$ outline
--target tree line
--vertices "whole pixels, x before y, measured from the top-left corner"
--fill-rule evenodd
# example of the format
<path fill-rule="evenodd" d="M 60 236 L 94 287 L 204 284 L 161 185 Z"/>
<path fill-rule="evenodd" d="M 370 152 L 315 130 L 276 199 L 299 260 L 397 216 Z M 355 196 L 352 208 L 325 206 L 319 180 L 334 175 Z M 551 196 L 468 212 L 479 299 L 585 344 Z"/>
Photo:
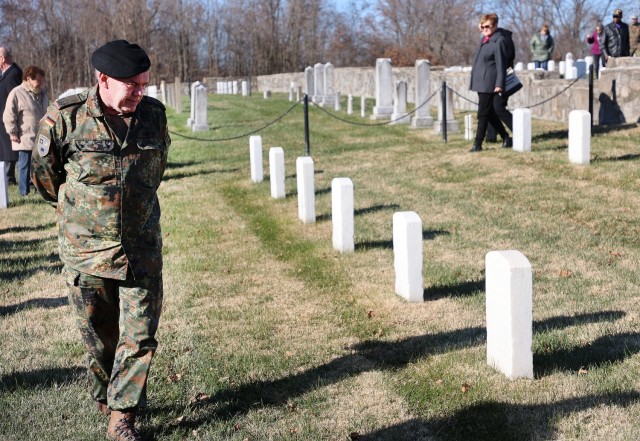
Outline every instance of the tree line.
<path fill-rule="evenodd" d="M 90 62 L 90 53 L 107 41 L 122 38 L 139 44 L 147 50 L 152 61 L 151 81 L 156 84 L 161 80 L 173 81 L 176 76 L 187 82 L 207 77 L 240 77 L 298 71 L 318 62 L 331 62 L 337 67 L 374 66 L 376 58 L 391 58 L 394 66 L 412 66 L 416 59 L 429 59 L 433 65 L 470 65 L 478 44 L 478 19 L 481 13 L 496 12 L 500 17 L 500 26 L 513 30 L 519 59 L 527 62 L 529 55 L 529 39 L 547 22 L 556 41 L 556 58 L 560 59 L 568 51 L 577 57 L 588 54 L 583 37 L 611 12 L 611 0 L 420 0 L 352 0 L 346 11 L 337 11 L 333 0 L 64 0 L 0 0 L 0 44 L 11 47 L 15 60 L 23 67 L 34 63 L 46 71 L 48 88 L 53 96 L 69 88 L 94 84 L 94 74 Z"/>

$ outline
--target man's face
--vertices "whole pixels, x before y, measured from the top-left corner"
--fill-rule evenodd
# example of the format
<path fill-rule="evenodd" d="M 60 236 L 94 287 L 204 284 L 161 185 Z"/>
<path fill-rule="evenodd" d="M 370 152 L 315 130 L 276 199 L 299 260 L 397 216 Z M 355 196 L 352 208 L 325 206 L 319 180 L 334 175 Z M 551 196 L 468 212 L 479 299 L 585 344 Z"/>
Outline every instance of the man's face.
<path fill-rule="evenodd" d="M 134 112 L 142 98 L 150 77 L 148 71 L 132 77 L 119 79 L 113 78 L 101 73 L 99 75 L 99 89 L 100 97 L 107 108 L 107 113 L 123 114 Z"/>

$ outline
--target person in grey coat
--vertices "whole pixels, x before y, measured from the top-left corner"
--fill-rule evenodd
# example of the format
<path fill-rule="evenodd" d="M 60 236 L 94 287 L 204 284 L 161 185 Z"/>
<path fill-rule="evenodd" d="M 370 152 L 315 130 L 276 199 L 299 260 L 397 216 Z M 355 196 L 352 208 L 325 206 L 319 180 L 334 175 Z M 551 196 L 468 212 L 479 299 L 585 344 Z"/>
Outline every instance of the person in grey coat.
<path fill-rule="evenodd" d="M 8 96 L 10 91 L 22 83 L 23 72 L 13 61 L 10 49 L 6 47 L 0 46 L 0 115 L 4 112 Z M 18 151 L 13 151 L 11 140 L 3 124 L 0 128 L 0 161 L 4 161 L 6 165 L 7 181 L 11 184 L 16 184 L 15 167 L 18 160 Z"/>
<path fill-rule="evenodd" d="M 503 147 L 512 147 L 512 140 L 502 123 L 498 113 L 501 109 L 500 103 L 501 95 L 505 90 L 505 84 L 506 72 L 509 65 L 508 49 L 504 34 L 498 29 L 498 16 L 492 13 L 483 15 L 480 20 L 480 29 L 482 33 L 482 37 L 479 48 L 474 59 L 471 76 L 470 90 L 478 92 L 479 99 L 477 117 L 478 122 L 475 141 L 470 151 L 477 152 L 482 150 L 482 145 L 489 123 L 493 126 L 500 135 L 503 141 Z"/>

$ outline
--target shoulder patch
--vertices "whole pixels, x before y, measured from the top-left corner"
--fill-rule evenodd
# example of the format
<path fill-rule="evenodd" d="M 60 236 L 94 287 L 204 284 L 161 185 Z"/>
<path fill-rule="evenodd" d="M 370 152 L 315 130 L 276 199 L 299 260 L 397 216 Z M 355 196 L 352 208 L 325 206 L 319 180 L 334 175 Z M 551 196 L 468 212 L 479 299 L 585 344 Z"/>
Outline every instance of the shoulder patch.
<path fill-rule="evenodd" d="M 59 99 L 55 101 L 55 107 L 58 109 L 62 109 L 71 105 L 83 103 L 86 99 L 86 94 L 75 94 Z"/>
<path fill-rule="evenodd" d="M 163 103 L 159 100 L 155 98 L 145 95 L 143 98 L 143 100 L 147 102 L 149 104 L 154 105 L 160 107 L 164 110 L 166 110 L 166 109 Z"/>
<path fill-rule="evenodd" d="M 49 152 L 50 143 L 50 139 L 44 134 L 40 133 L 38 137 L 37 144 L 38 153 L 39 153 L 41 157 L 42 157 L 46 156 Z"/>

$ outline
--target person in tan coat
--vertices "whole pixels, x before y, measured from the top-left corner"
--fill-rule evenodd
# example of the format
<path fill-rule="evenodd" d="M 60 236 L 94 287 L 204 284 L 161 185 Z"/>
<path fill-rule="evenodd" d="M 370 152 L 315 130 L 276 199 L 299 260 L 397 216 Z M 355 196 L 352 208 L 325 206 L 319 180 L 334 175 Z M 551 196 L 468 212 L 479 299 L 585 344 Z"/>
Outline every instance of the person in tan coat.
<path fill-rule="evenodd" d="M 3 120 L 6 131 L 9 135 L 13 151 L 18 151 L 18 183 L 20 194 L 25 196 L 29 193 L 31 156 L 40 119 L 45 115 L 48 105 L 48 99 L 43 86 L 45 75 L 44 71 L 36 66 L 29 66 L 24 71 L 22 84 L 12 89 L 8 96 L 3 116 Z"/>

